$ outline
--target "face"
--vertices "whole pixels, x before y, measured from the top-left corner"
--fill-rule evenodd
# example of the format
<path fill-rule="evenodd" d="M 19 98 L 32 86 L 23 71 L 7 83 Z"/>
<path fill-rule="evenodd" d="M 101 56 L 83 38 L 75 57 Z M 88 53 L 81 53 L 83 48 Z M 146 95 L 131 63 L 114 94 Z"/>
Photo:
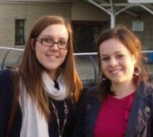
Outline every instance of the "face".
<path fill-rule="evenodd" d="M 101 61 L 101 67 L 102 73 L 104 73 L 107 78 L 113 83 L 118 83 L 128 82 L 132 82 L 133 75 L 134 71 L 134 67 L 136 63 L 136 59 L 135 58 L 130 52 L 118 39 L 112 38 L 108 40 L 107 40 L 102 43 L 101 44 L 99 50 Z"/>
<path fill-rule="evenodd" d="M 67 49 L 65 50 L 58 48 L 58 44 L 56 43 L 53 44 L 55 45 L 48 47 L 49 46 L 44 46 L 40 41 L 36 41 L 35 52 L 36 52 L 36 56 L 40 64 L 42 64 L 48 71 L 51 77 L 54 79 L 56 75 L 57 70 L 59 67 L 64 61 L 66 57 L 68 51 L 67 50 Z M 38 37 L 39 38 L 45 38 L 54 40 L 54 42 L 68 42 L 68 37 L 69 37 L 67 29 L 64 25 L 60 24 L 55 24 L 57 25 L 51 25 L 44 29 Z"/>

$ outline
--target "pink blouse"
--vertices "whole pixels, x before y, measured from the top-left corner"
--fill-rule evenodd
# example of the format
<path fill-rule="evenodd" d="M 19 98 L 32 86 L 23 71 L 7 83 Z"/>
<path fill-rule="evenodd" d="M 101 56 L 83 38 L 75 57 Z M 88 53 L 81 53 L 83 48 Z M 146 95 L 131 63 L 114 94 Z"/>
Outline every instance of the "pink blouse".
<path fill-rule="evenodd" d="M 131 108 L 133 100 L 135 93 L 135 92 L 123 98 L 119 99 L 118 99 L 111 95 L 109 95 L 105 102 L 102 105 L 100 109 L 99 114 L 97 120 L 95 124 L 94 133 L 94 137 L 123 137 L 125 136 L 127 124 Z"/>

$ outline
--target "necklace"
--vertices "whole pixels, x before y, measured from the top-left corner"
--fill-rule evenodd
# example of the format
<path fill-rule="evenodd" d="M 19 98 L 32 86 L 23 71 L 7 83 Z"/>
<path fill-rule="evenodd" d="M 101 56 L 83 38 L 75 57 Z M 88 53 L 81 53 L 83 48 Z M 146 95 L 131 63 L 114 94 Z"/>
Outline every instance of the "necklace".
<path fill-rule="evenodd" d="M 64 119 L 63 124 L 64 125 L 60 126 L 60 121 L 58 111 L 55 105 L 51 99 L 50 102 L 51 100 L 51 104 L 54 110 L 54 114 L 55 114 L 58 128 L 59 137 L 62 137 L 62 134 L 64 130 L 67 120 L 68 110 L 67 104 L 66 104 L 65 100 L 63 101 L 64 105 Z"/>

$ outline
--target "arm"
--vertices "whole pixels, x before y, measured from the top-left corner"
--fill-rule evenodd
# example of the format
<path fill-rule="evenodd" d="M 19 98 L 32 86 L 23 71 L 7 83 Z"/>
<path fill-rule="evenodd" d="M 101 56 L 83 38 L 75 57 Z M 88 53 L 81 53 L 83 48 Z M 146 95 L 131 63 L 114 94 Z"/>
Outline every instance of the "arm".
<path fill-rule="evenodd" d="M 86 137 L 84 136 L 84 132 L 85 128 L 84 130 L 85 122 L 84 124 L 85 118 L 85 104 L 86 100 L 85 102 L 86 98 L 85 100 L 86 96 L 86 91 L 83 91 L 81 96 L 80 97 L 78 103 L 77 101 L 76 114 L 76 122 L 74 127 L 73 136 L 74 137 Z"/>
<path fill-rule="evenodd" d="M 10 113 L 12 101 L 13 99 L 13 84 L 11 72 L 10 70 L 5 70 L 1 72 L 0 75 L 0 137 L 4 137 L 6 133 L 8 121 Z"/>

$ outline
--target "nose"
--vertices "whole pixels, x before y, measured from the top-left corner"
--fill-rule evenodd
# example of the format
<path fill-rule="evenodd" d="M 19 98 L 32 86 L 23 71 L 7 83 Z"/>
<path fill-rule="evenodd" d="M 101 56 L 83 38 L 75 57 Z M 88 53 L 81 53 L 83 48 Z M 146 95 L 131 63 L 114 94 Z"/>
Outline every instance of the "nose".
<path fill-rule="evenodd" d="M 51 47 L 51 49 L 58 50 L 58 43 L 56 41 Z"/>
<path fill-rule="evenodd" d="M 111 67 L 112 66 L 113 67 L 117 65 L 117 60 L 115 58 L 111 58 L 109 63 Z"/>

